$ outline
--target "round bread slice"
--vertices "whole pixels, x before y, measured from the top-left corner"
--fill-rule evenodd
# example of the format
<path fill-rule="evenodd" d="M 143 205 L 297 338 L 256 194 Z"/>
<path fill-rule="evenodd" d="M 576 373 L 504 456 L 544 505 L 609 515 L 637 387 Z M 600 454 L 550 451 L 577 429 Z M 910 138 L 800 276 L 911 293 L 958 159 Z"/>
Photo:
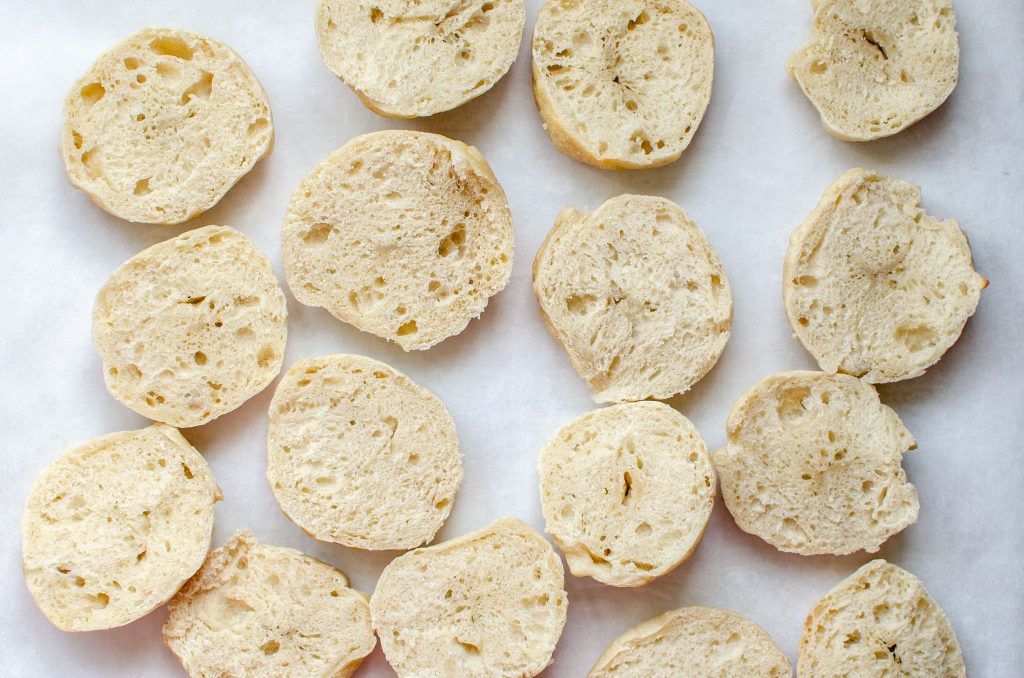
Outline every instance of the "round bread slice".
<path fill-rule="evenodd" d="M 384 363 L 362 356 L 338 355 L 302 360 L 291 367 L 280 382 L 272 400 L 269 417 L 267 481 L 283 512 L 313 538 L 363 549 L 410 549 L 431 541 L 448 516 L 463 473 L 456 430 L 448 410 L 436 395 Z"/>
<path fill-rule="evenodd" d="M 214 504 L 223 497 L 205 460 L 175 429 L 162 423 L 144 429 L 110 434 L 71 449 L 45 468 L 32 486 L 21 522 L 24 575 L 31 595 L 45 616 L 63 631 L 90 631 L 118 627 L 139 619 L 170 599 L 202 564 L 210 548 L 214 521 Z"/>
<path fill-rule="evenodd" d="M 540 454 L 539 469 L 542 507 L 547 531 L 561 547 L 573 575 L 588 576 L 612 586 L 640 586 L 674 569 L 691 554 L 701 537 L 711 513 L 715 494 L 715 477 L 710 454 L 701 435 L 688 419 L 664 403 L 643 402 L 617 405 L 587 413 L 562 427 L 547 443 Z"/>
<path fill-rule="evenodd" d="M 788 318 L 797 337 L 824 371 L 849 373 L 873 383 L 892 382 L 919 376 L 953 345 L 976 308 L 987 281 L 974 270 L 969 241 L 955 220 L 940 221 L 922 211 L 920 188 L 864 169 L 852 169 L 843 174 L 825 193 L 817 207 L 791 237 L 784 265 L 783 294 Z"/>
<path fill-rule="evenodd" d="M 668 676 L 679 678 L 701 678 L 712 676 L 727 678 L 788 678 L 793 674 L 789 660 L 764 629 L 739 614 L 716 608 L 695 606 L 680 608 L 657 616 L 626 631 L 610 645 L 588 674 L 588 678 Z"/>
<path fill-rule="evenodd" d="M 329 70 L 349 86 L 370 110 L 393 119 L 426 116 L 455 108 L 487 92 L 508 70 L 517 57 L 525 22 L 524 0 L 421 0 L 413 3 L 397 0 L 319 0 L 315 20 L 320 52 Z"/>
<path fill-rule="evenodd" d="M 505 195 L 482 155 L 474 148 L 439 135 L 408 131 L 384 131 L 357 137 L 335 152 L 303 180 L 289 202 L 281 239 L 287 281 L 300 303 L 325 308 L 341 321 L 399 344 L 405 350 L 426 349 L 459 332 L 483 312 L 489 298 L 504 288 L 511 274 L 513 249 L 513 223 Z"/>
<path fill-rule="evenodd" d="M 787 60 L 786 70 L 819 112 L 822 125 L 829 134 L 847 141 L 868 141 L 898 133 L 928 115 L 942 104 L 955 88 L 958 76 L 959 48 L 953 9 L 950 0 L 818 0 L 814 4 L 814 17 L 810 39 Z"/>
<path fill-rule="evenodd" d="M 254 74 L 237 53 L 219 40 L 187 31 L 164 28 L 144 28 L 103 53 L 73 86 L 65 101 L 61 151 L 69 179 L 75 187 L 84 190 L 97 205 L 113 215 L 133 222 L 171 224 L 182 223 L 213 207 L 260 159 L 271 152 L 274 135 L 268 97 Z"/>
<path fill-rule="evenodd" d="M 181 662 L 191 677 L 237 676 L 274 678 L 280 676 L 315 676 L 345 678 L 351 675 L 376 645 L 366 595 L 351 588 L 344 572 L 293 549 L 259 544 L 248 530 L 237 531 L 225 545 L 211 552 L 201 569 L 169 604 L 169 616 L 163 628 L 164 641 Z"/>
<path fill-rule="evenodd" d="M 287 333 L 285 299 L 270 263 L 248 238 L 230 227 L 210 226 L 190 231 L 146 249 L 120 266 L 99 292 L 93 310 L 93 339 L 103 363 L 103 374 L 109 392 L 129 408 L 152 419 L 181 427 L 198 426 L 231 411 L 264 389 L 280 373 Z"/>
<path fill-rule="evenodd" d="M 910 573 L 879 558 L 867 563 L 834 588 L 816 604 L 806 619 L 798 653 L 797 675 L 801 678 L 844 676 L 919 676 L 933 678 L 964 678 L 966 674 L 962 653 L 952 626 L 941 608 L 925 589 L 921 581 Z"/>
<path fill-rule="evenodd" d="M 557 149 L 573 158 L 598 167 L 612 169 L 636 169 L 662 166 L 677 160 L 689 144 L 702 119 L 711 96 L 714 64 L 714 41 L 711 29 L 702 13 L 683 0 L 587 0 L 548 0 L 539 12 L 533 39 L 533 80 L 535 100 L 544 125 Z"/>
<path fill-rule="evenodd" d="M 901 465 L 903 453 L 917 446 L 893 410 L 882 403 L 872 385 L 847 375 L 830 375 L 818 372 L 798 371 L 773 374 L 745 392 L 734 405 L 727 421 L 728 444 L 713 455 L 725 502 L 740 528 L 763 539 L 780 550 L 805 555 L 827 554 L 842 555 L 861 550 L 874 553 L 885 540 L 916 521 L 919 507 L 916 489 L 908 481 Z"/>
<path fill-rule="evenodd" d="M 393 560 L 381 574 L 370 602 L 373 623 L 386 657 L 400 678 L 419 676 L 447 676 L 501 678 L 527 678 L 539 674 L 549 663 L 565 623 L 568 604 L 561 562 L 548 542 L 525 524 L 514 518 L 501 518 L 482 530 L 433 546 L 414 550 Z"/>
<path fill-rule="evenodd" d="M 592 215 L 569 208 L 563 209 L 537 254 L 533 266 L 533 286 L 545 324 L 562 345 L 576 371 L 593 388 L 596 402 L 617 402 L 667 398 L 686 391 L 714 367 L 731 333 L 732 295 L 721 262 L 703 234 L 680 207 L 663 198 L 622 194 L 607 201 Z"/>

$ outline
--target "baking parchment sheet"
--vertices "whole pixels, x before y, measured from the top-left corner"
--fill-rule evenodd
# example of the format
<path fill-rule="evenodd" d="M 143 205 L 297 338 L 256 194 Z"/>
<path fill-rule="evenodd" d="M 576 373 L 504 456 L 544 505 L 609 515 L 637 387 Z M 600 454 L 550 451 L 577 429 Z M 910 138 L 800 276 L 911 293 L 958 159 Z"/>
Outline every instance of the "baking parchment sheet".
<path fill-rule="evenodd" d="M 531 96 L 529 42 L 540 1 L 527 1 L 527 26 L 518 61 L 491 92 L 453 112 L 413 121 L 389 121 L 368 111 L 323 65 L 316 47 L 312 0 L 209 0 L 134 2 L 6 0 L 0 3 L 2 184 L 0 364 L 3 370 L 0 437 L 0 569 L 0 676 L 178 676 L 184 673 L 160 640 L 164 609 L 118 630 L 68 635 L 53 628 L 31 602 L 21 575 L 19 522 L 26 494 L 39 471 L 65 449 L 103 434 L 148 424 L 108 396 L 89 335 L 94 294 L 117 265 L 144 248 L 190 228 L 215 223 L 240 228 L 272 259 L 280 276 L 279 230 L 288 198 L 302 177 L 329 153 L 357 134 L 392 127 L 438 132 L 480 147 L 507 192 L 517 231 L 512 282 L 463 333 L 426 352 L 408 353 L 291 299 L 286 366 L 300 358 L 339 352 L 363 353 L 391 364 L 436 392 L 453 412 L 464 456 L 465 478 L 440 539 L 456 536 L 513 514 L 543 530 L 535 468 L 539 449 L 559 426 L 596 405 L 542 324 L 530 287 L 530 262 L 561 206 L 592 210 L 608 197 L 627 192 L 661 195 L 677 201 L 705 232 L 724 263 L 735 298 L 733 337 L 717 366 L 689 393 L 670 402 L 695 423 L 712 449 L 722 445 L 728 408 L 744 389 L 774 371 L 816 367 L 790 333 L 783 310 L 780 275 L 788 237 L 842 170 L 861 165 L 919 184 L 929 213 L 958 219 L 970 237 L 979 271 L 992 281 L 959 342 L 924 377 L 880 388 L 883 401 L 895 408 L 920 445 L 904 462 L 921 500 L 920 521 L 886 543 L 878 554 L 918 575 L 952 619 L 972 676 L 1017 676 L 1024 665 L 1024 513 L 1022 307 L 1024 204 L 1024 5 L 1016 0 L 961 0 L 956 3 L 962 56 L 959 85 L 947 103 L 929 118 L 893 138 L 861 145 L 837 141 L 821 130 L 814 109 L 784 73 L 783 63 L 808 34 L 812 12 L 807 0 L 697 0 L 716 33 L 715 90 L 706 116 L 682 160 L 659 170 L 611 173 L 574 162 L 555 151 L 540 124 Z M 132 225 L 105 214 L 68 185 L 57 149 L 63 99 L 71 85 L 101 51 L 145 24 L 183 27 L 216 36 L 239 51 L 269 92 L 277 132 L 276 150 L 209 212 L 180 227 Z M 612 639 L 629 626 L 674 607 L 699 603 L 736 610 L 762 625 L 794 660 L 804 617 L 818 597 L 872 556 L 807 557 L 785 554 L 736 528 L 719 495 L 708 530 L 692 557 L 672 573 L 641 589 L 617 589 L 567 575 L 569 618 L 547 677 L 582 676 Z M 394 552 L 362 552 L 311 540 L 281 514 L 264 482 L 266 418 L 272 387 L 234 412 L 184 435 L 207 457 L 226 497 L 217 507 L 215 546 L 245 526 L 265 542 L 298 548 L 347 571 L 356 587 L 369 592 Z M 357 674 L 365 678 L 393 675 L 378 648 Z"/>

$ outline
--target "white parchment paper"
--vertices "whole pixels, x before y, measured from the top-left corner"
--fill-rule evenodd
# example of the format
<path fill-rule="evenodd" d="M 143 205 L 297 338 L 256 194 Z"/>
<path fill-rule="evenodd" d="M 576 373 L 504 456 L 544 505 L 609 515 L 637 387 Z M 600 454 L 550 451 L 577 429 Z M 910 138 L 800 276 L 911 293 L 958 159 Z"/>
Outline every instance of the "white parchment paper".
<path fill-rule="evenodd" d="M 558 426 L 593 407 L 588 390 L 542 325 L 530 287 L 530 263 L 559 209 L 568 203 L 589 210 L 622 192 L 658 194 L 676 200 L 704 230 L 724 262 L 735 297 L 734 335 L 717 367 L 688 394 L 671 402 L 697 425 L 712 448 L 722 445 L 727 411 L 742 390 L 774 371 L 815 366 L 787 328 L 780 292 L 782 260 L 789 234 L 815 205 L 822 191 L 845 169 L 863 165 L 919 184 L 928 212 L 959 219 L 971 238 L 978 270 L 992 281 L 960 341 L 924 377 L 879 389 L 920 443 L 904 464 L 921 497 L 920 521 L 887 543 L 879 554 L 917 574 L 950 615 L 972 676 L 1017 676 L 1024 665 L 1024 460 L 1024 362 L 1022 358 L 1024 166 L 1024 5 L 1016 0 L 959 0 L 956 4 L 962 52 L 960 83 L 948 102 L 928 119 L 891 139 L 865 144 L 842 143 L 824 134 L 810 105 L 784 72 L 783 62 L 807 35 L 812 11 L 807 0 L 705 0 L 698 2 L 714 29 L 717 47 L 714 92 L 706 118 L 680 162 L 658 170 L 616 174 L 582 165 L 556 153 L 541 127 L 530 93 L 529 42 L 539 1 L 528 0 L 527 32 L 517 64 L 491 92 L 454 112 L 416 121 L 389 121 L 370 112 L 322 64 L 315 44 L 312 0 L 169 0 L 149 2 L 6 0 L 0 4 L 2 99 L 0 114 L 2 198 L 0 361 L 3 372 L 0 437 L 0 584 L 0 676 L 175 676 L 183 673 L 160 639 L 163 608 L 126 628 L 70 635 L 54 629 L 31 602 L 21 575 L 19 522 L 26 493 L 38 472 L 65 449 L 102 434 L 148 424 L 107 395 L 89 333 L 93 296 L 112 270 L 139 250 L 191 228 L 213 223 L 232 225 L 252 237 L 280 271 L 279 230 L 287 200 L 300 179 L 330 152 L 360 132 L 399 127 L 442 133 L 480 147 L 508 194 L 516 225 L 516 259 L 511 284 L 466 331 L 427 352 L 410 354 L 289 299 L 290 323 L 286 365 L 302 357 L 345 351 L 383 359 L 438 393 L 454 414 L 465 459 L 465 479 L 440 538 L 454 537 L 510 513 L 542 529 L 536 474 L 537 451 Z M 146 24 L 178 26 L 218 36 L 242 54 L 269 92 L 277 129 L 277 148 L 213 209 L 182 228 L 132 225 L 107 215 L 69 186 L 56 149 L 63 99 L 72 83 L 104 48 Z M 871 556 L 808 558 L 785 554 L 738 530 L 719 497 L 708 530 L 692 558 L 671 574 L 644 588 L 620 590 L 568 576 L 569 619 L 548 677 L 582 676 L 611 640 L 627 627 L 674 607 L 698 603 L 729 608 L 758 621 L 794 659 L 803 620 L 815 600 Z M 311 540 L 282 516 L 264 482 L 267 390 L 235 412 L 184 434 L 209 460 L 226 497 L 217 508 L 215 546 L 240 527 L 252 528 L 261 540 L 302 550 L 344 569 L 358 588 L 371 592 L 380 570 L 397 554 L 360 552 Z M 378 648 L 361 670 L 361 677 L 393 675 Z"/>

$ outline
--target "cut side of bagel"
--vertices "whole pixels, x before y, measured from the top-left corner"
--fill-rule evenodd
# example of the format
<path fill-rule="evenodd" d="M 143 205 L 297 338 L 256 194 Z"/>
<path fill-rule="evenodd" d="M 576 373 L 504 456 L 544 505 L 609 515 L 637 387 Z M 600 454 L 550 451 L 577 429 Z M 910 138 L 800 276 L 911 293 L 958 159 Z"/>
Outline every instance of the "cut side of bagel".
<path fill-rule="evenodd" d="M 955 220 L 940 221 L 922 210 L 920 189 L 908 183 L 860 168 L 847 171 L 825 192 L 817 207 L 791 236 L 784 267 L 783 294 L 787 314 L 794 333 L 824 371 L 848 373 L 874 383 L 891 382 L 916 377 L 936 363 L 960 335 L 969 317 L 974 313 L 987 281 L 975 271 L 969 241 Z"/>
<path fill-rule="evenodd" d="M 727 423 L 728 444 L 714 453 L 714 461 L 725 502 L 740 528 L 760 537 L 780 550 L 805 555 L 828 554 L 841 555 L 860 551 L 875 552 L 885 540 L 916 521 L 919 508 L 917 494 L 901 466 L 903 453 L 917 446 L 893 410 L 881 403 L 872 385 L 847 375 L 830 375 L 818 372 L 784 372 L 770 376 L 745 392 L 732 408 Z"/>
<path fill-rule="evenodd" d="M 231 411 L 268 386 L 281 370 L 287 331 L 285 299 L 269 261 L 246 236 L 227 226 L 205 226 L 148 248 L 119 267 L 99 292 L 92 312 L 93 340 L 103 362 L 103 373 L 108 390 L 118 400 L 143 416 L 180 427 L 198 426 Z"/>
<path fill-rule="evenodd" d="M 483 157 L 472 147 L 438 135 L 407 131 L 384 131 L 357 137 L 335 152 L 302 181 L 289 203 L 282 234 L 282 246 L 286 275 L 293 294 L 301 303 L 325 308 L 338 319 L 396 343 L 405 350 L 425 349 L 459 332 L 483 312 L 489 298 L 504 288 L 511 274 L 514 235 L 511 215 L 504 193 Z"/>
<path fill-rule="evenodd" d="M 561 562 L 548 542 L 521 521 L 504 517 L 484 529 L 433 546 L 415 550 L 393 560 L 382 572 L 370 603 L 373 623 L 388 661 L 401 678 L 416 676 L 443 676 L 527 678 L 538 674 L 549 664 L 566 619 L 568 605 Z"/>
<path fill-rule="evenodd" d="M 267 478 L 273 493 L 285 514 L 313 538 L 363 549 L 410 549 L 430 541 L 447 518 L 463 474 L 457 434 L 449 412 L 436 395 L 382 362 L 356 355 L 336 355 L 299 361 L 281 378 L 270 407 Z"/>
<path fill-rule="evenodd" d="M 962 653 L 950 621 L 916 576 L 894 565 L 880 559 L 869 562 L 840 583 L 816 604 L 806 619 L 798 654 L 798 677 L 803 678 L 841 676 L 917 676 L 933 678 L 964 678 L 966 674 Z"/>
<path fill-rule="evenodd" d="M 175 224 L 191 219 L 215 205 L 227 191 L 272 149 L 274 134 L 269 102 L 260 82 L 238 54 L 219 40 L 191 32 L 166 28 L 144 28 L 106 51 L 73 86 L 65 101 L 61 152 L 70 181 L 107 212 L 133 222 Z"/>
<path fill-rule="evenodd" d="M 820 0 L 814 3 L 814 16 L 811 34 L 806 44 L 789 58 L 785 68 L 818 111 L 824 128 L 832 135 L 847 141 L 868 141 L 895 134 L 925 117 L 941 105 L 953 91 L 958 80 L 959 50 L 954 13 L 950 0 Z"/>
<path fill-rule="evenodd" d="M 667 398 L 685 392 L 712 368 L 724 349 L 731 332 L 732 302 L 730 287 L 719 259 L 703 234 L 680 207 L 661 197 L 623 195 L 610 199 L 591 215 L 571 208 L 563 209 L 537 254 L 533 266 L 533 287 L 546 325 L 565 350 L 575 370 L 593 388 L 596 402 L 617 402 Z"/>
<path fill-rule="evenodd" d="M 348 678 L 377 644 L 371 626 L 367 595 L 350 588 L 344 572 L 293 549 L 259 544 L 248 530 L 238 531 L 224 546 L 211 552 L 206 562 L 169 605 L 169 616 L 163 628 L 163 639 L 192 677 L 246 676 L 271 678 L 284 675 Z"/>
<path fill-rule="evenodd" d="M 21 522 L 24 575 L 30 594 L 47 618 L 62 631 L 88 631 L 114 628 L 135 621 L 170 599 L 201 566 L 210 548 L 214 519 L 214 504 L 223 497 L 205 460 L 175 429 L 162 423 L 144 429 L 110 434 L 69 450 L 46 468 L 32 486 Z"/>
<path fill-rule="evenodd" d="M 517 57 L 525 22 L 524 0 L 419 0 L 413 3 L 396 0 L 319 0 L 315 20 L 321 55 L 330 71 L 348 85 L 372 111 L 393 118 L 407 118 L 430 115 L 455 108 L 488 91 L 508 70 Z"/>
<path fill-rule="evenodd" d="M 703 117 L 711 96 L 714 61 L 714 39 L 709 25 L 702 13 L 683 0 L 548 0 L 540 10 L 533 38 L 533 79 L 535 100 L 543 122 L 557 149 L 571 157 L 604 169 L 634 169 L 660 166 L 677 160 L 690 142 Z"/>
<path fill-rule="evenodd" d="M 789 678 L 792 674 L 791 664 L 783 652 L 760 626 L 736 613 L 716 608 L 693 606 L 670 611 L 646 621 L 626 631 L 611 644 L 588 673 L 587 678 L 671 676 L 679 678 L 703 678 L 709 676 L 728 678 Z"/>
<path fill-rule="evenodd" d="M 539 460 L 541 499 L 547 529 L 564 552 L 570 571 L 577 576 L 587 576 L 614 586 L 640 586 L 674 569 L 694 551 L 712 511 L 715 492 L 715 477 L 710 454 L 700 434 L 689 420 L 667 405 L 658 402 L 625 403 L 590 412 L 563 426 L 545 445 Z"/>

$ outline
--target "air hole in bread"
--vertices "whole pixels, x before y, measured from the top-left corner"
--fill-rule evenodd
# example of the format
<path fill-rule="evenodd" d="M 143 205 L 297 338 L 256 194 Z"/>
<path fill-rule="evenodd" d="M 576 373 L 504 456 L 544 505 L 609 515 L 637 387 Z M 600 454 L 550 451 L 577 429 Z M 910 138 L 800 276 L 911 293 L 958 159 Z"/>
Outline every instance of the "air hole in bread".
<path fill-rule="evenodd" d="M 147 177 L 136 182 L 136 184 L 133 192 L 135 196 L 144 196 L 152 193 L 152 189 L 150 188 L 149 183 L 150 178 Z"/>
<path fill-rule="evenodd" d="M 201 351 L 196 351 L 193 357 L 194 361 L 197 365 L 205 365 L 207 362 L 207 357 L 205 353 Z"/>
<path fill-rule="evenodd" d="M 263 644 L 260 648 L 264 654 L 269 656 L 277 653 L 280 648 L 280 643 L 276 640 L 270 640 Z M 331 592 L 336 595 L 337 592 Z"/>
<path fill-rule="evenodd" d="M 264 134 L 268 129 L 270 125 L 269 120 L 266 118 L 260 117 L 248 126 L 247 131 L 247 136 L 252 137 Z"/>
<path fill-rule="evenodd" d="M 325 242 L 335 230 L 331 224 L 323 223 L 318 223 L 313 226 L 302 238 L 305 243 L 310 244 L 320 244 Z"/>
<path fill-rule="evenodd" d="M 265 346 L 257 353 L 257 359 L 258 365 L 262 368 L 266 367 L 276 358 L 276 353 L 273 347 Z"/>
<path fill-rule="evenodd" d="M 405 336 L 415 334 L 418 330 L 417 324 L 416 320 L 410 320 L 400 326 L 396 332 L 397 336 Z"/>
<path fill-rule="evenodd" d="M 93 105 L 100 101 L 105 95 L 106 91 L 102 84 L 98 82 L 94 82 L 83 87 L 80 92 L 82 99 L 89 105 Z"/>
<path fill-rule="evenodd" d="M 203 70 L 199 79 L 185 90 L 181 97 L 180 103 L 184 105 L 188 104 L 192 99 L 197 97 L 204 100 L 208 100 L 212 94 L 213 73 Z"/>
<path fill-rule="evenodd" d="M 173 57 L 187 61 L 191 61 L 193 56 L 193 51 L 183 40 L 172 37 L 161 37 L 153 40 L 150 44 L 150 48 L 155 54 Z"/>

